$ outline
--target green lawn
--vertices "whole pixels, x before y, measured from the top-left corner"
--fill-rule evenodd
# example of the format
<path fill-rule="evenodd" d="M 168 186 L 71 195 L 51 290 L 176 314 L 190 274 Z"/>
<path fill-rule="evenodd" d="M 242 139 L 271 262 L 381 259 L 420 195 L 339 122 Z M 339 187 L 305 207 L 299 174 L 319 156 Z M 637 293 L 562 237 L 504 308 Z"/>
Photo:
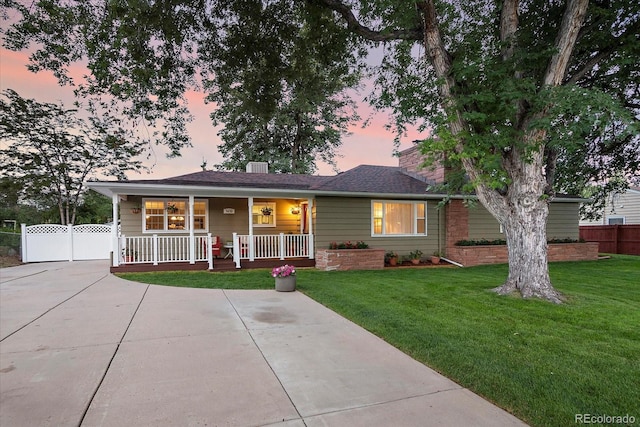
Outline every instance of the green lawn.
<path fill-rule="evenodd" d="M 322 272 L 311 269 L 298 271 L 298 289 L 323 304 L 369 330 L 418 360 L 509 411 L 531 425 L 574 425 L 575 414 L 608 415 L 612 416 L 630 414 L 640 425 L 640 257 L 614 256 L 611 260 L 550 264 L 550 273 L 555 286 L 569 298 L 567 304 L 557 305 L 540 301 L 498 296 L 489 291 L 507 277 L 507 265 L 489 266 L 460 269 L 390 269 L 382 271 Z M 200 287 L 244 289 L 273 289 L 273 280 L 266 269 L 213 274 L 205 272 L 122 274 L 123 278 L 150 283 Z"/>

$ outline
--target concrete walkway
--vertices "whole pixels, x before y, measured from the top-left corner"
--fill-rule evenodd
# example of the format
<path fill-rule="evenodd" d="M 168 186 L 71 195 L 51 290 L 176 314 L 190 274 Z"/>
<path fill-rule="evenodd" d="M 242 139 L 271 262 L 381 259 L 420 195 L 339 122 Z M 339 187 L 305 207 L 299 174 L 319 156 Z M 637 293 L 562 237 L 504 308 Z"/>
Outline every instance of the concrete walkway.
<path fill-rule="evenodd" d="M 479 426 L 524 425 L 519 420 L 416 361 L 371 334 L 300 293 L 278 293 L 274 291 L 231 291 L 162 287 L 129 282 L 110 275 L 105 261 L 32 264 L 0 270 L 0 425 L 5 426 L 218 426 L 381 426 L 470 425 Z"/>

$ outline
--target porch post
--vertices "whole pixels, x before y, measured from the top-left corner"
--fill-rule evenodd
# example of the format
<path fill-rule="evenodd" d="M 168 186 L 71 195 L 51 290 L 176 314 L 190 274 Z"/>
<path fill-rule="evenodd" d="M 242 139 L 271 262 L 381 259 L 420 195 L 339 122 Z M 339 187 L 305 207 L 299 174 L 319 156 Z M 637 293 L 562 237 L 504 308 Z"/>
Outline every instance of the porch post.
<path fill-rule="evenodd" d="M 112 261 L 112 267 L 119 267 L 120 257 L 120 243 L 118 237 L 118 223 L 119 219 L 118 216 L 119 194 L 113 194 L 112 199 L 112 213 L 113 223 L 111 232 L 112 238 L 111 237 Z"/>
<path fill-rule="evenodd" d="M 249 254 L 249 260 L 254 262 L 255 258 L 254 246 L 253 229 L 253 217 L 252 213 L 254 201 L 254 197 L 248 197 L 248 213 L 249 217 L 248 221 L 249 225 L 249 240 L 248 244 Z"/>
<path fill-rule="evenodd" d="M 307 215 L 308 225 L 308 231 L 309 235 L 308 242 L 309 247 L 308 248 L 308 255 L 309 259 L 315 259 L 315 250 L 313 226 L 313 199 L 309 198 L 308 201 Z"/>
<path fill-rule="evenodd" d="M 153 265 L 156 266 L 158 265 L 158 257 L 159 251 L 158 240 L 158 236 L 157 234 L 153 234 L 152 239 L 152 247 Z M 166 250 L 165 253 L 166 255 Z"/>
<path fill-rule="evenodd" d="M 241 268 L 240 257 L 242 244 L 241 246 L 238 235 L 235 231 L 233 234 L 233 260 L 236 266 L 236 268 Z"/>
<path fill-rule="evenodd" d="M 23 263 L 27 263 L 30 261 L 28 260 L 27 243 L 26 224 L 22 222 L 21 227 L 21 259 Z"/>
<path fill-rule="evenodd" d="M 285 242 L 284 233 L 281 232 L 279 235 L 279 250 L 280 260 L 284 260 L 285 258 Z"/>
<path fill-rule="evenodd" d="M 208 265 L 209 270 L 213 270 L 213 261 L 212 246 L 213 242 L 212 239 L 212 235 L 211 233 L 207 233 L 207 241 L 205 250 L 206 250 Z"/>
<path fill-rule="evenodd" d="M 190 194 L 189 199 L 189 207 L 188 211 L 189 229 L 189 259 L 190 264 L 195 264 L 195 246 L 194 223 L 194 216 L 193 212 L 194 208 L 194 196 Z"/>

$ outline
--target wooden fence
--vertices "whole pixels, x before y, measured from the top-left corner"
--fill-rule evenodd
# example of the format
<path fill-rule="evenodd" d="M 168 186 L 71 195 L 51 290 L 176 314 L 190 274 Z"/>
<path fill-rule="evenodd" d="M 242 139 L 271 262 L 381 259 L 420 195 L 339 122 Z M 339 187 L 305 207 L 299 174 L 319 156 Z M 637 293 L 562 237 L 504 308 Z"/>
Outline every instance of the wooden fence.
<path fill-rule="evenodd" d="M 588 242 L 599 242 L 599 252 L 608 253 L 636 255 L 640 255 L 640 224 L 634 224 L 630 225 L 614 225 L 592 226 L 579 226 L 580 238 Z"/>

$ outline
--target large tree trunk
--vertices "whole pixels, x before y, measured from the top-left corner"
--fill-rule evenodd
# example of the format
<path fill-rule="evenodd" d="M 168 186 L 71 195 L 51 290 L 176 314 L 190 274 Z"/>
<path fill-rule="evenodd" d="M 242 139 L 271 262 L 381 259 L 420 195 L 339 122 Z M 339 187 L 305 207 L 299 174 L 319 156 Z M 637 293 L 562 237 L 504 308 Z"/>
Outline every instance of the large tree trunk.
<path fill-rule="evenodd" d="M 514 205 L 512 213 L 502 225 L 506 236 L 509 260 L 509 274 L 505 283 L 494 290 L 500 294 L 510 294 L 518 291 L 524 298 L 536 297 L 558 303 L 562 302 L 562 297 L 553 287 L 548 273 L 546 227 L 548 212 L 548 206 L 545 201 L 538 200 L 532 206 Z"/>
<path fill-rule="evenodd" d="M 553 288 L 548 272 L 547 243 L 546 226 L 549 212 L 548 201 L 545 195 L 546 181 L 541 173 L 544 157 L 544 145 L 540 144 L 537 152 L 530 153 L 528 161 L 524 161 L 525 154 L 513 147 L 504 158 L 503 165 L 512 180 L 505 196 L 483 184 L 477 187 L 478 199 L 500 222 L 506 235 L 509 261 L 509 274 L 506 282 L 494 290 L 500 294 L 519 292 L 524 298 L 537 297 L 557 303 L 562 303 L 562 295 Z M 533 132 L 527 135 L 530 143 L 544 137 L 544 132 Z"/>

